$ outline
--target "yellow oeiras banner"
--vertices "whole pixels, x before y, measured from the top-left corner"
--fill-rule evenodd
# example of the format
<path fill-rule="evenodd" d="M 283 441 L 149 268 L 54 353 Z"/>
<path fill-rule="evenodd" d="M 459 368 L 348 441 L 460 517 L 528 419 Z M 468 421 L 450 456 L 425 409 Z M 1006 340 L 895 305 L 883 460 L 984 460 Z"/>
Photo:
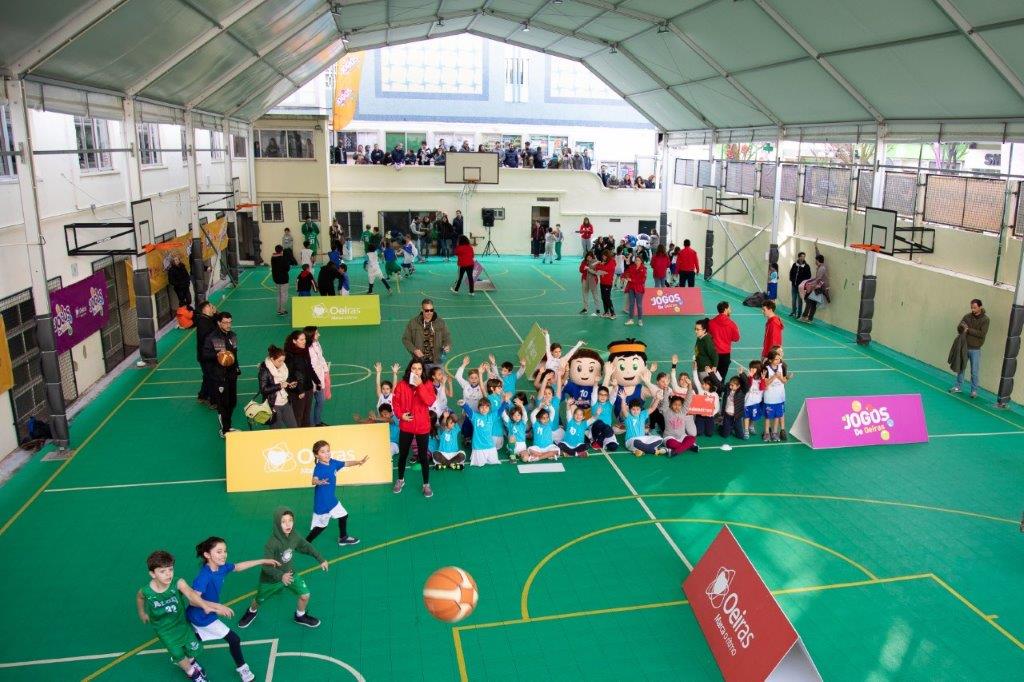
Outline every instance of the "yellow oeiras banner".
<path fill-rule="evenodd" d="M 311 448 L 316 441 L 324 440 L 331 444 L 332 458 L 348 462 L 369 456 L 365 464 L 355 467 L 346 467 L 337 473 L 338 485 L 379 484 L 392 483 L 392 462 L 389 438 L 389 428 L 387 424 L 337 426 L 230 432 L 226 438 L 226 472 L 227 492 L 255 491 L 311 487 L 312 474 L 316 461 Z"/>
<path fill-rule="evenodd" d="M 525 362 L 527 372 L 531 374 L 546 353 L 544 334 L 539 325 L 535 322 L 527 336 L 525 338 L 518 352 L 518 357 Z"/>
<path fill-rule="evenodd" d="M 323 296 L 291 297 L 293 327 L 300 328 L 311 325 L 322 327 L 339 326 L 380 325 L 381 321 L 380 300 L 377 295 L 356 295 L 352 296 Z"/>
<path fill-rule="evenodd" d="M 332 125 L 333 131 L 341 131 L 352 121 L 356 113 L 364 55 L 360 52 L 346 55 L 335 63 L 335 77 Z"/>

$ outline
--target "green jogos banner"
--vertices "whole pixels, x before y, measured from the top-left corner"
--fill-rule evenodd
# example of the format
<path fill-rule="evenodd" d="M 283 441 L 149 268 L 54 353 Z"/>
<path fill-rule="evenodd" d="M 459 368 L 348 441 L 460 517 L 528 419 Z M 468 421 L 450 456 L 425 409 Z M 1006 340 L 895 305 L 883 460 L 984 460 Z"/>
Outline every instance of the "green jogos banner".
<path fill-rule="evenodd" d="M 377 325 L 381 323 L 380 303 L 378 295 L 353 295 L 351 296 L 325 296 L 295 297 L 291 298 L 292 316 L 292 326 L 298 328 L 313 325 L 320 327 Z"/>

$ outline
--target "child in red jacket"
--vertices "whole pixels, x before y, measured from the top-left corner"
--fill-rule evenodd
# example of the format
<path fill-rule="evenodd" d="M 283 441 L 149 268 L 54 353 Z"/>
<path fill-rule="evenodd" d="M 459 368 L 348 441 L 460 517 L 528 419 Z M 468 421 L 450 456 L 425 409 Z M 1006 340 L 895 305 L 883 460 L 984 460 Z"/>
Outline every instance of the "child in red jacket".
<path fill-rule="evenodd" d="M 640 254 L 626 269 L 623 276 L 626 281 L 625 291 L 627 298 L 627 305 L 629 318 L 624 325 L 633 325 L 635 316 L 638 325 L 643 327 L 643 302 L 647 272 L 645 255 Z"/>

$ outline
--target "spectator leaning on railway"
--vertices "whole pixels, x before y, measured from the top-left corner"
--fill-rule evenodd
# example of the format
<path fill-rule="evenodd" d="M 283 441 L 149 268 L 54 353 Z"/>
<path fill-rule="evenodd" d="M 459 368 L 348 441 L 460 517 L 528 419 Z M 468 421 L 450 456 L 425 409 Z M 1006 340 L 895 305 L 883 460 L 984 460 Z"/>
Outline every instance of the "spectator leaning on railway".
<path fill-rule="evenodd" d="M 966 357 L 971 369 L 971 387 L 970 398 L 976 398 L 978 390 L 981 360 L 981 350 L 986 337 L 990 322 L 980 299 L 972 299 L 970 306 L 970 312 L 963 316 L 957 328 L 958 337 L 954 344 L 955 351 L 961 343 L 966 350 Z M 956 383 L 949 389 L 949 393 L 961 393 L 964 376 L 965 364 L 961 358 L 955 366 L 951 361 L 951 366 L 957 372 Z M 955 354 L 951 350 L 951 358 Z"/>

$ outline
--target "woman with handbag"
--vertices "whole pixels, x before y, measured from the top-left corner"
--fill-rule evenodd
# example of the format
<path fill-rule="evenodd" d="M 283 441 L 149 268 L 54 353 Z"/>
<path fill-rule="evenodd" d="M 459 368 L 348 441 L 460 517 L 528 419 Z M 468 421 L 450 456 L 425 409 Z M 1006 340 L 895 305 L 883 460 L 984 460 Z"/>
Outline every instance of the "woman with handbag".
<path fill-rule="evenodd" d="M 289 370 L 285 363 L 285 353 L 281 348 L 271 345 L 268 349 L 268 357 L 259 365 L 258 375 L 259 391 L 273 414 L 269 424 L 272 429 L 292 428 L 298 427 L 289 399 L 288 389 L 295 386 L 295 382 L 289 382 Z"/>
<path fill-rule="evenodd" d="M 302 329 L 306 339 L 306 346 L 309 354 L 310 362 L 318 384 L 317 389 L 313 392 L 312 401 L 308 426 L 328 426 L 322 420 L 323 407 L 327 397 L 324 392 L 329 385 L 330 363 L 325 360 L 322 347 L 319 341 L 320 335 L 318 327 L 310 325 Z"/>
<path fill-rule="evenodd" d="M 285 360 L 291 384 L 288 389 L 289 399 L 297 425 L 301 427 L 309 426 L 310 409 L 313 396 L 313 391 L 319 389 L 318 381 L 312 366 L 309 351 L 306 344 L 306 337 L 302 331 L 293 331 L 287 338 L 285 345 Z"/>

